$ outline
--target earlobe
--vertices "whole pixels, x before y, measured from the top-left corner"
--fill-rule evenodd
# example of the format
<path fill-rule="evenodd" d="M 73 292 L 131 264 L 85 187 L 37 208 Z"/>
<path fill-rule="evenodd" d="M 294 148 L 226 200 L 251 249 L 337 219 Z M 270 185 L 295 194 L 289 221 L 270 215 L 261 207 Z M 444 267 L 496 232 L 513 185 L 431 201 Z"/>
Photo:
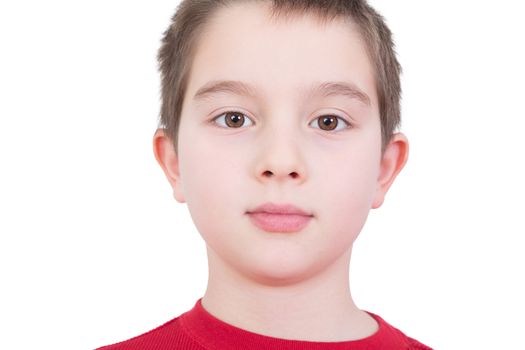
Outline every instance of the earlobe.
<path fill-rule="evenodd" d="M 378 208 L 383 204 L 385 196 L 388 190 L 401 170 L 403 169 L 408 159 L 409 147 L 408 140 L 404 134 L 400 133 L 397 133 L 393 135 L 387 147 L 381 160 L 379 176 L 377 180 L 377 187 L 375 197 L 372 205 L 372 209 Z"/>
<path fill-rule="evenodd" d="M 181 203 L 185 203 L 184 193 L 183 195 L 178 157 L 173 146 L 172 140 L 166 135 L 166 130 L 162 128 L 158 128 L 153 137 L 153 149 L 155 158 L 161 167 L 169 182 L 173 190 L 173 195 L 176 200 Z"/>

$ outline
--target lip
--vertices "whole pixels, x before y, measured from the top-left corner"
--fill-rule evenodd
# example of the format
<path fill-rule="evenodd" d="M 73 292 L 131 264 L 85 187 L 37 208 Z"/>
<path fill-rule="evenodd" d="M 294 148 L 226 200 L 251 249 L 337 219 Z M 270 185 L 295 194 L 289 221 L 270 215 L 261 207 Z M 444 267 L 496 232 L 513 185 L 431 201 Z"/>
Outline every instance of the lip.
<path fill-rule="evenodd" d="M 308 213 L 300 208 L 290 204 L 279 205 L 271 203 L 266 203 L 251 211 L 247 212 L 253 224 L 263 230 L 269 232 L 298 232 L 305 228 L 313 217 L 313 215 Z"/>
<path fill-rule="evenodd" d="M 313 216 L 312 214 L 292 204 L 275 204 L 270 202 L 259 206 L 252 210 L 248 211 L 249 214 L 254 213 L 258 213 L 263 212 L 261 213 L 280 214 L 286 214 L 308 216 Z"/>

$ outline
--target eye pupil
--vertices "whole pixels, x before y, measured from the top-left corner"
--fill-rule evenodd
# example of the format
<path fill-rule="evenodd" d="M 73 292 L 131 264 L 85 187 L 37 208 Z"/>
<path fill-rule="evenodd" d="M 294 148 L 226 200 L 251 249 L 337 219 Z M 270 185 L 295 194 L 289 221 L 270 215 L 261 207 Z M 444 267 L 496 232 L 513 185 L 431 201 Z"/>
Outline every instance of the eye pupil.
<path fill-rule="evenodd" d="M 337 118 L 336 118 L 332 116 L 325 116 L 321 118 L 320 119 L 320 125 L 321 129 L 326 130 L 334 130 L 337 125 Z M 329 126 L 332 124 L 335 124 L 333 128 Z"/>
<path fill-rule="evenodd" d="M 238 127 L 242 125 L 244 120 L 244 118 L 241 113 L 235 112 L 227 112 L 226 114 L 225 121 L 226 119 L 226 124 L 231 127 Z"/>

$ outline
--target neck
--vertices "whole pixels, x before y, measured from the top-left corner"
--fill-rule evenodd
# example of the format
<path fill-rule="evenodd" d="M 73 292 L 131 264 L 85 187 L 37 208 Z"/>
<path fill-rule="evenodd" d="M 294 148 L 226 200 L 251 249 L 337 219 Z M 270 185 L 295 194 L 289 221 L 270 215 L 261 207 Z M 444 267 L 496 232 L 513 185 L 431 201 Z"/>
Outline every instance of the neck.
<path fill-rule="evenodd" d="M 294 281 L 289 280 L 277 282 L 245 275 L 220 258 L 211 248 L 207 246 L 209 273 L 207 290 L 202 299 L 202 305 L 211 314 L 229 324 L 248 331 L 277 338 L 316 341 L 341 341 L 359 339 L 369 336 L 377 330 L 377 323 L 372 317 L 357 308 L 352 299 L 349 284 L 349 267 L 351 252 L 351 247 L 329 266 L 318 272 Z"/>

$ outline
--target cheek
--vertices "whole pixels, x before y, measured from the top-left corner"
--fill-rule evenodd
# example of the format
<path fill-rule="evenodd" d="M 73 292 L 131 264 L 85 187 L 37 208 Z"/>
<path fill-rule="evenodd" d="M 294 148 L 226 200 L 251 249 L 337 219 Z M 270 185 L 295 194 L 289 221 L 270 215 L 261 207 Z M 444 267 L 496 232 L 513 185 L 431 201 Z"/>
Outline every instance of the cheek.
<path fill-rule="evenodd" d="M 223 227 L 234 227 L 234 218 L 238 218 L 242 214 L 242 209 L 239 205 L 239 197 L 241 192 L 239 178 L 242 173 L 239 162 L 235 161 L 235 157 L 227 152 L 217 151 L 217 145 L 213 146 L 207 138 L 198 136 L 193 132 L 191 139 L 182 137 L 180 144 L 180 168 L 186 201 L 190 214 L 199 232 L 212 237 L 204 237 L 213 240 L 214 232 Z"/>
<path fill-rule="evenodd" d="M 315 187 L 321 190 L 316 191 L 317 203 L 316 207 L 320 212 L 320 219 L 330 228 L 328 234 L 333 234 L 346 240 L 353 241 L 359 234 L 366 220 L 373 203 L 376 187 L 376 181 L 379 169 L 373 152 L 349 152 L 343 156 L 333 159 L 319 167 Z"/>

